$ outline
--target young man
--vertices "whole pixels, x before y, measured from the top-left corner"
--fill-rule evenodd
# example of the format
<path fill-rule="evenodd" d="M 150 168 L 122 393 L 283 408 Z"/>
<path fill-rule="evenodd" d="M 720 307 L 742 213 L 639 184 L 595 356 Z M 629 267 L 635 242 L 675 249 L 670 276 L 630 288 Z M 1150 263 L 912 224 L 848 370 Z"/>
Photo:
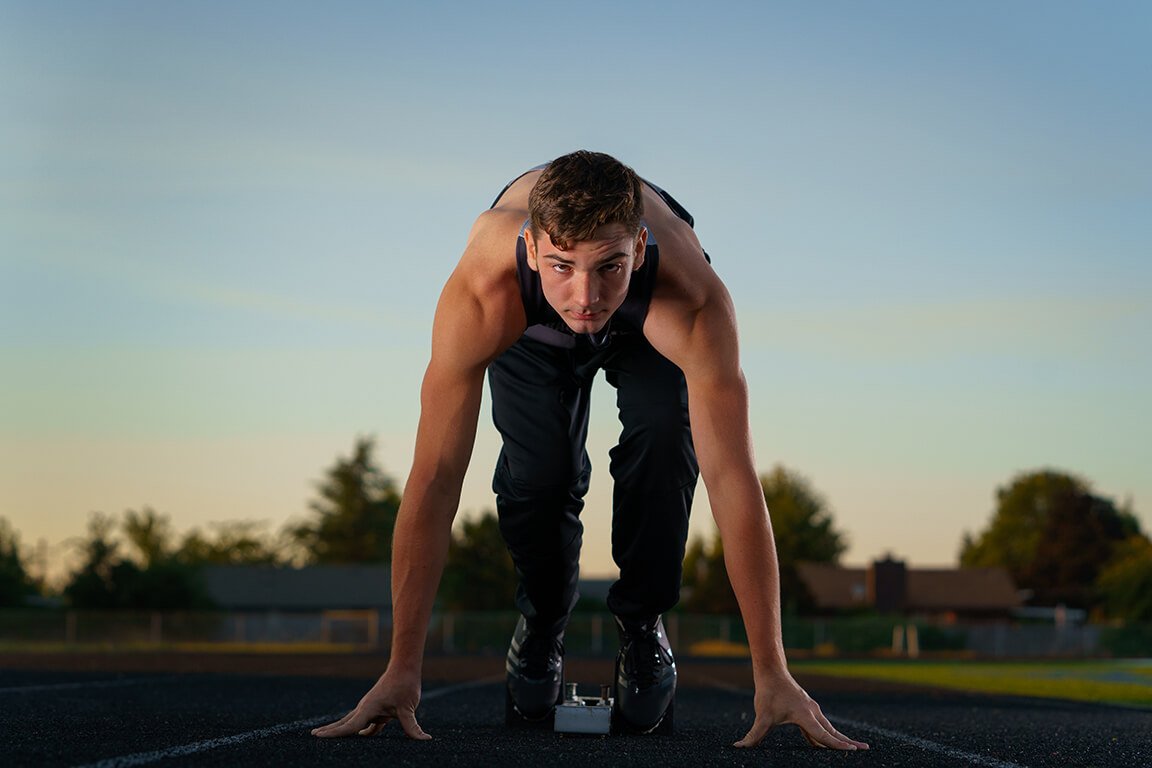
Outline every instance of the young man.
<path fill-rule="evenodd" d="M 612 552 L 621 572 L 607 599 L 622 638 L 616 681 L 618 716 L 636 731 L 658 727 L 675 693 L 675 666 L 660 617 L 678 598 L 689 511 L 698 472 L 704 477 L 749 639 L 755 684 L 755 722 L 736 746 L 754 746 L 776 723 L 796 723 L 812 745 L 848 750 L 868 747 L 839 733 L 788 673 L 781 638 L 777 562 L 768 514 L 755 466 L 748 422 L 748 393 L 739 362 L 734 309 L 692 229 L 692 218 L 674 199 L 608 155 L 580 150 L 514 180 L 473 226 L 465 252 L 441 294 L 433 326 L 431 360 L 424 378 L 414 460 L 396 525 L 393 556 L 393 642 L 388 669 L 348 716 L 312 732 L 319 737 L 373 735 L 396 718 L 409 738 L 428 739 L 416 721 L 425 635 L 474 441 L 485 373 L 489 374 L 494 421 L 504 440 L 494 482 L 501 528 L 521 579 L 516 600 L 521 613 L 508 654 L 508 693 L 517 713 L 527 719 L 547 717 L 560 692 L 564 628 L 575 601 L 582 528 L 579 519 L 591 466 L 584 450 L 591 379 L 601 368 L 616 391 L 623 433 L 611 456 L 614 495 Z"/>

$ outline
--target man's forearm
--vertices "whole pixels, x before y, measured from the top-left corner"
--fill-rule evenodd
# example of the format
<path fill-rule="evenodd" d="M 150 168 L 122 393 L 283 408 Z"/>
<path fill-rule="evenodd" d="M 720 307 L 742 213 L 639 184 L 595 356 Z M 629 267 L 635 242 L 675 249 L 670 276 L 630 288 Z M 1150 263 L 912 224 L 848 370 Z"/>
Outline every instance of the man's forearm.
<path fill-rule="evenodd" d="M 767 672 L 785 665 L 781 626 L 778 560 L 770 523 L 759 484 L 732 480 L 722 493 L 709 495 L 714 508 L 721 511 L 716 517 L 724 547 L 725 563 L 733 589 L 739 603 L 749 642 L 755 673 Z"/>
<path fill-rule="evenodd" d="M 389 667 L 398 665 L 409 673 L 418 676 L 421 669 L 428 624 L 438 587 L 445 565 L 451 533 L 451 526 L 460 494 L 438 494 L 430 490 L 405 495 L 398 515 L 393 540 L 392 580 L 393 632 Z"/>
<path fill-rule="evenodd" d="M 688 381 L 693 436 L 702 476 L 707 486 L 713 513 L 723 542 L 726 568 L 744 620 L 755 670 L 759 672 L 782 668 L 785 664 L 781 635 L 778 561 L 764 494 L 755 470 L 747 418 L 747 387 L 742 375 Z"/>

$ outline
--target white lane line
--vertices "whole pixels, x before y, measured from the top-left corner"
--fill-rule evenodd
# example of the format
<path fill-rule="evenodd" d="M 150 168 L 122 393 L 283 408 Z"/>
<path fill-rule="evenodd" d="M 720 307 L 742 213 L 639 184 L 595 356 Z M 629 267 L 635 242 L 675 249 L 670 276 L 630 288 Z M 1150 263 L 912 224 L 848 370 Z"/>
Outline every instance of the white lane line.
<path fill-rule="evenodd" d="M 345 713 L 334 713 L 238 734 L 231 736 L 212 739 L 149 752 L 143 752 L 109 758 L 82 766 L 81 768 L 124 768 L 152 763 L 164 759 L 190 755 L 296 730 L 301 730 L 340 718 Z"/>
<path fill-rule="evenodd" d="M 852 729 L 867 731 L 881 735 L 891 739 L 915 746 L 928 751 L 955 759 L 965 761 L 972 765 L 984 766 L 988 768 L 1028 768 L 1021 764 L 969 752 L 915 736 L 877 726 L 867 723 L 837 716 L 828 715 L 829 720 L 837 724 L 843 724 Z"/>
<path fill-rule="evenodd" d="M 59 691 L 89 688 L 101 688 L 120 687 L 145 684 L 173 682 L 184 678 L 166 676 L 162 677 L 138 678 L 81 682 L 19 686 L 0 687 L 0 694 L 14 694 Z"/>
<path fill-rule="evenodd" d="M 839 725 L 844 725 L 851 729 L 868 731 L 898 741 L 915 746 L 924 750 L 986 768 L 1029 768 L 1025 765 L 968 752 L 926 739 L 877 726 L 864 722 L 832 715 L 825 713 L 829 720 Z M 714 687 L 730 692 L 753 696 L 753 692 L 747 689 L 718 681 L 711 681 Z"/>
<path fill-rule="evenodd" d="M 344 716 L 347 710 L 292 722 L 280 724 L 230 736 L 211 739 L 163 749 L 108 758 L 92 763 L 82 765 L 77 768 L 127 768 L 151 763 L 170 758 L 191 755 L 297 730 L 301 730 L 336 720 Z M 501 676 L 443 687 L 422 694 L 421 700 L 426 701 L 468 689 L 486 685 L 505 678 Z"/>

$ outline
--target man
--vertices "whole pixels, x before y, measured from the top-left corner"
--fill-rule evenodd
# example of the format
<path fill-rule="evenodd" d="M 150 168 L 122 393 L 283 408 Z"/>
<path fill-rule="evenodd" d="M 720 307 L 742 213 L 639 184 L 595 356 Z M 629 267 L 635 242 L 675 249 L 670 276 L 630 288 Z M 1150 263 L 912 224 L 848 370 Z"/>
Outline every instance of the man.
<path fill-rule="evenodd" d="M 410 738 L 429 739 L 416 721 L 426 629 L 444 563 L 465 471 L 471 457 L 486 371 L 490 381 L 494 421 L 504 440 L 494 480 L 500 525 L 520 578 L 516 604 L 521 612 L 508 655 L 508 693 L 514 717 L 547 718 L 561 691 L 564 628 L 575 601 L 582 509 L 590 467 L 585 449 L 590 381 L 600 368 L 616 391 L 623 433 L 611 456 L 614 496 L 612 549 L 621 574 L 607 598 L 622 637 L 616 672 L 617 720 L 634 731 L 655 730 L 669 714 L 675 687 L 675 666 L 660 616 L 677 602 L 689 512 L 698 471 L 705 480 L 749 639 L 755 685 L 755 722 L 736 746 L 754 746 L 776 723 L 796 723 L 812 745 L 848 750 L 868 747 L 839 733 L 788 673 L 781 637 L 778 572 L 769 517 L 755 467 L 749 430 L 747 389 L 739 363 L 735 314 L 729 297 L 692 230 L 692 218 L 674 199 L 608 155 L 579 151 L 559 158 L 514 180 L 473 226 L 465 252 L 441 294 L 433 326 L 431 359 L 424 379 L 414 460 L 395 527 L 393 561 L 393 644 L 388 668 L 352 713 L 312 732 L 321 737 L 375 734 L 394 718 Z"/>

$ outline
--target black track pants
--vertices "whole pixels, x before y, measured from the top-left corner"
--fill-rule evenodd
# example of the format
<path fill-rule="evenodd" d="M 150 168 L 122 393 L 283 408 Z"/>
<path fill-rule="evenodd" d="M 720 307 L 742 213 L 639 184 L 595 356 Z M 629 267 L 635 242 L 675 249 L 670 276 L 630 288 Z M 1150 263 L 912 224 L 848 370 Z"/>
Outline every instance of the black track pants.
<path fill-rule="evenodd" d="M 529 620 L 541 625 L 564 624 L 577 599 L 578 565 L 583 529 L 579 517 L 588 488 L 591 465 L 585 447 L 592 379 L 601 368 L 616 392 L 622 430 L 618 444 L 610 451 L 610 470 L 613 480 L 612 554 L 621 574 L 608 593 L 608 609 L 621 616 L 645 616 L 667 612 L 678 600 L 690 509 L 699 472 L 689 426 L 684 374 L 638 334 L 620 334 L 598 349 L 582 336 L 573 349 L 553 346 L 525 336 L 488 367 L 494 422 L 504 441 L 493 480 L 500 525 L 520 578 L 516 605 Z"/>

